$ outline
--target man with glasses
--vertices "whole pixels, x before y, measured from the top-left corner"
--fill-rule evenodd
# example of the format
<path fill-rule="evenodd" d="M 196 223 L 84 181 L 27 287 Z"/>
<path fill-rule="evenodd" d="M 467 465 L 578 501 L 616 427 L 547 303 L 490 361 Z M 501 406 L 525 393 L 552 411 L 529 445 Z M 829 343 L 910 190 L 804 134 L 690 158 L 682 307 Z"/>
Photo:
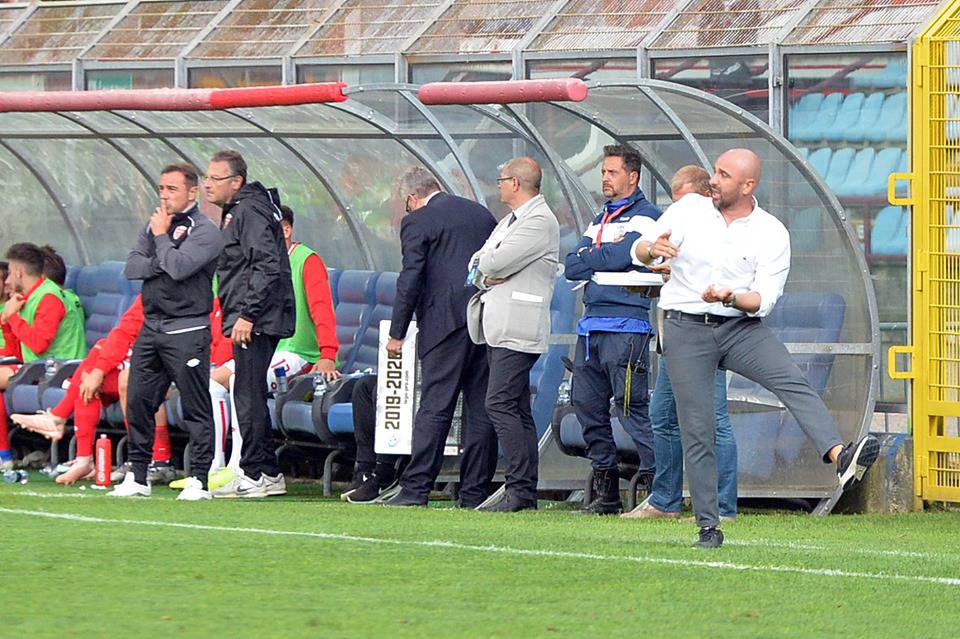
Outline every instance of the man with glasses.
<path fill-rule="evenodd" d="M 468 307 L 468 326 L 474 343 L 486 344 L 490 371 L 486 402 L 487 411 L 494 425 L 505 459 L 505 497 L 498 503 L 481 509 L 493 512 L 513 512 L 537 508 L 538 460 L 538 438 L 531 410 L 530 372 L 539 357 L 548 350 L 547 339 L 551 331 L 550 306 L 556 277 L 559 254 L 559 223 L 540 192 L 542 175 L 539 165 L 530 157 L 519 157 L 504 164 L 498 181 L 501 201 L 512 211 L 500 223 L 474 258 L 476 262 L 474 285 L 484 291 L 472 298 Z"/>
<path fill-rule="evenodd" d="M 228 484 L 214 491 L 214 497 L 262 497 L 286 494 L 285 480 L 279 470 L 273 445 L 272 424 L 267 404 L 267 370 L 280 339 L 292 336 L 295 329 L 295 300 L 278 194 L 257 182 L 247 182 L 247 165 L 241 153 L 224 149 L 212 157 L 203 183 L 209 202 L 222 207 L 221 227 L 225 243 L 217 268 L 219 287 L 218 293 L 223 311 L 222 332 L 231 338 L 235 365 L 233 380 L 233 398 L 242 444 L 240 470 Z"/>
<path fill-rule="evenodd" d="M 141 233 L 126 262 L 125 272 L 128 278 L 142 280 L 143 323 L 133 348 L 127 405 L 129 428 L 128 448 L 131 470 L 110 495 L 118 497 L 149 496 L 151 491 L 147 478 L 154 436 L 154 415 L 164 400 L 172 381 L 180 391 L 184 425 L 190 434 L 192 475 L 178 500 L 210 499 L 207 482 L 214 446 L 214 427 L 209 387 L 211 329 L 210 316 L 213 306 L 212 282 L 223 240 L 215 225 L 199 211 L 196 201 L 198 178 L 195 167 L 184 164 L 166 166 L 161 175 L 159 189 L 160 204 Z"/>
<path fill-rule="evenodd" d="M 400 480 L 401 491 L 384 503 L 391 506 L 424 506 L 441 468 L 444 448 L 458 398 L 462 392 L 464 401 L 463 448 L 460 470 L 462 507 L 476 508 L 487 498 L 497 459 L 497 440 L 484 405 L 488 378 L 486 348 L 472 343 L 466 327 L 466 306 L 476 288 L 466 284 L 468 261 L 481 247 L 496 225 L 493 215 L 479 203 L 442 192 L 436 178 L 424 168 L 413 167 L 400 176 L 397 189 L 409 212 L 401 224 L 402 269 L 399 275 L 387 350 L 399 356 L 411 320 L 416 312 L 419 330 L 417 346 L 422 376 L 420 403 L 414 422 L 411 458 Z"/>

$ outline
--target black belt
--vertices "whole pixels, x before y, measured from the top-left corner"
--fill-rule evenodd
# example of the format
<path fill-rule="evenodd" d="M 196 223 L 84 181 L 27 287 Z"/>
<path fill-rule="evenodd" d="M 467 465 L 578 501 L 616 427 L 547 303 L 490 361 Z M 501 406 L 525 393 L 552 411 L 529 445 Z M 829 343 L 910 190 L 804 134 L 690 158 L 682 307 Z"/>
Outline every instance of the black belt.
<path fill-rule="evenodd" d="M 744 316 L 725 316 L 707 313 L 705 314 L 696 314 L 688 313 L 676 310 L 665 310 L 665 318 L 700 323 L 700 324 L 717 325 L 743 317 Z"/>

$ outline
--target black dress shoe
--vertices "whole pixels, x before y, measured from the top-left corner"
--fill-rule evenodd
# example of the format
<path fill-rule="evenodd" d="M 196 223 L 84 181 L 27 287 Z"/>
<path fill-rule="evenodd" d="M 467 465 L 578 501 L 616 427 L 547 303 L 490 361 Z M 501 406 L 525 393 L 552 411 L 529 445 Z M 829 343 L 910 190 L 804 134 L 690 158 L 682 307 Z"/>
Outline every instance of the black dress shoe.
<path fill-rule="evenodd" d="M 401 491 L 391 498 L 379 503 L 384 506 L 399 507 L 425 507 L 427 504 L 427 500 L 415 498 L 406 493 L 401 490 Z"/>
<path fill-rule="evenodd" d="M 517 512 L 525 510 L 537 510 L 537 500 L 521 499 L 508 494 L 502 499 L 494 505 L 483 507 L 478 507 L 476 510 L 483 512 Z"/>
<path fill-rule="evenodd" d="M 718 548 L 722 545 L 724 538 L 722 531 L 718 528 L 714 527 L 705 527 L 700 529 L 698 541 L 693 544 L 693 548 L 698 548 L 709 549 Z"/>

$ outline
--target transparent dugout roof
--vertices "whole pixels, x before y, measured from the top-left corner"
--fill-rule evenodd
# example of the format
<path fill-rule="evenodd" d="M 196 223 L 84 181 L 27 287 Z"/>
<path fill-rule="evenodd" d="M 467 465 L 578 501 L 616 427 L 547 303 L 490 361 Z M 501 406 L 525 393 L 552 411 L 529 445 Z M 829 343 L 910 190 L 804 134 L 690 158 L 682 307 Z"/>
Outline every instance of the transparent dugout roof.
<path fill-rule="evenodd" d="M 570 251 L 601 204 L 599 172 L 605 144 L 622 143 L 636 147 L 660 188 L 668 193 L 671 175 L 687 163 L 710 167 L 717 155 L 734 146 L 754 149 L 764 164 L 757 202 L 790 229 L 793 259 L 785 293 L 838 301 L 843 322 L 835 335 L 797 334 L 785 340 L 798 358 L 828 370 L 822 392 L 845 440 L 852 440 L 867 427 L 866 415 L 872 414 L 879 344 L 876 304 L 859 244 L 834 197 L 792 146 L 752 116 L 711 95 L 677 84 L 651 80 L 626 83 L 592 83 L 586 101 L 516 105 L 426 106 L 417 100 L 416 86 L 389 84 L 347 88 L 348 100 L 341 103 L 199 112 L 106 111 L 83 113 L 0 113 L 0 167 L 17 209 L 33 211 L 0 231 L 5 243 L 48 237 L 52 228 L 63 228 L 55 244 L 73 264 L 124 258 L 137 231 L 155 204 L 154 181 L 162 165 L 185 159 L 204 169 L 211 154 L 222 147 L 238 148 L 247 158 L 251 178 L 279 188 L 282 200 L 297 212 L 295 236 L 317 250 L 330 267 L 397 271 L 400 267 L 399 228 L 405 206 L 393 187 L 396 179 L 409 166 L 425 166 L 451 192 L 484 202 L 498 218 L 506 214 L 495 185 L 499 165 L 511 157 L 530 154 L 544 170 L 543 193 L 561 225 L 561 252 Z M 731 385 L 745 396 L 730 405 L 740 448 L 759 451 L 773 436 L 785 443 L 784 461 L 765 472 L 741 474 L 747 491 L 786 485 L 826 492 L 836 481 L 776 402 L 744 379 Z M 203 211 L 218 220 L 220 211 L 205 202 Z"/>

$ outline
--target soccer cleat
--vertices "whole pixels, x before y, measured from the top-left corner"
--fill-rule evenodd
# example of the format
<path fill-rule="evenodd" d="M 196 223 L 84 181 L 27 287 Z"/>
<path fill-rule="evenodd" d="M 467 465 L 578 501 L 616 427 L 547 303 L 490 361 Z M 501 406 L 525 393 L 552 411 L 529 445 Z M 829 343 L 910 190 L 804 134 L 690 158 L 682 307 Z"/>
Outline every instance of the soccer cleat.
<path fill-rule="evenodd" d="M 223 467 L 209 473 L 208 478 L 208 485 L 210 490 L 215 490 L 225 486 L 236 477 L 236 472 L 228 466 L 227 467 Z"/>
<path fill-rule="evenodd" d="M 265 480 L 263 474 L 258 480 L 249 479 L 241 470 L 235 477 L 235 478 L 222 487 L 212 491 L 213 498 L 262 498 L 267 497 Z"/>
<path fill-rule="evenodd" d="M 192 477 L 187 477 L 185 485 L 181 493 L 176 498 L 176 500 L 189 501 L 211 500 L 212 496 L 209 490 L 204 490 L 199 479 Z"/>
<path fill-rule="evenodd" d="M 5 472 L 10 471 L 14 469 L 14 464 L 13 460 L 0 460 L 0 472 Z"/>
<path fill-rule="evenodd" d="M 276 476 L 270 476 L 264 473 L 261 478 L 264 485 L 266 496 L 277 496 L 284 495 L 287 493 L 284 475 L 280 473 Z"/>
<path fill-rule="evenodd" d="M 182 490 L 186 487 L 189 477 L 184 477 L 173 481 L 168 484 L 168 487 L 175 490 Z"/>
<path fill-rule="evenodd" d="M 718 528 L 714 527 L 704 527 L 700 529 L 698 541 L 694 543 L 692 547 L 704 549 L 711 549 L 718 548 L 722 545 L 724 538 L 722 531 Z"/>
<path fill-rule="evenodd" d="M 376 499 L 380 496 L 380 490 L 377 475 L 364 472 L 361 476 L 363 481 L 355 490 L 349 492 L 346 500 L 350 503 L 369 503 Z"/>
<path fill-rule="evenodd" d="M 620 517 L 630 519 L 676 519 L 680 517 L 680 512 L 672 512 L 662 511 L 651 505 L 648 498 L 629 512 L 621 514 Z"/>
<path fill-rule="evenodd" d="M 147 481 L 151 484 L 169 484 L 176 479 L 176 471 L 170 461 L 159 462 L 153 460 L 148 467 Z"/>
<path fill-rule="evenodd" d="M 111 483 L 118 483 L 124 480 L 125 476 L 131 471 L 132 465 L 129 461 L 122 464 L 116 468 L 111 472 Z"/>
<path fill-rule="evenodd" d="M 842 490 L 846 491 L 855 483 L 861 480 L 864 474 L 877 459 L 880 451 L 880 441 L 872 435 L 867 435 L 859 440 L 856 444 L 850 443 L 843 448 L 837 458 L 837 474 L 839 484 Z"/>
<path fill-rule="evenodd" d="M 70 466 L 68 470 L 61 474 L 57 475 L 55 481 L 57 484 L 68 485 L 87 478 L 92 470 L 95 472 L 95 467 L 92 458 L 83 458 L 75 460 Z"/>
<path fill-rule="evenodd" d="M 149 484 L 138 484 L 132 472 L 127 473 L 122 483 L 119 484 L 110 492 L 106 495 L 110 497 L 136 497 L 140 496 L 147 497 L 151 496 L 151 488 Z"/>
<path fill-rule="evenodd" d="M 14 414 L 10 416 L 11 420 L 27 430 L 38 433 L 54 441 L 59 441 L 63 437 L 66 420 L 57 417 L 48 410 L 35 414 Z"/>

